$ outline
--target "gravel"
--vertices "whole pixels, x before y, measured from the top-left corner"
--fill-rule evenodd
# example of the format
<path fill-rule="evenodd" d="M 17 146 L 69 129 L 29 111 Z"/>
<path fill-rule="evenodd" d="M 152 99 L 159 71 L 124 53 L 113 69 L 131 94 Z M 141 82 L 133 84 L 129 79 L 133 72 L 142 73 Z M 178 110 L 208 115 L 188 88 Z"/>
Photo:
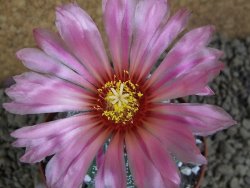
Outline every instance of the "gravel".
<path fill-rule="evenodd" d="M 42 115 L 36 116 L 38 115 L 30 115 L 26 116 L 14 115 L 7 112 L 3 109 L 1 104 L 0 109 L 0 188 L 33 188 L 37 182 L 39 177 L 38 170 L 36 165 L 32 165 L 21 163 L 17 160 L 21 157 L 25 150 L 12 147 L 11 143 L 14 139 L 10 137 L 10 133 L 14 130 L 25 125 L 30 125 L 35 124 L 39 122 L 44 122 L 44 116 Z M 0 103 L 6 102 L 8 99 L 4 94 L 3 89 L 0 89 Z"/>
<path fill-rule="evenodd" d="M 202 187 L 207 188 L 223 188 L 227 187 L 232 188 L 245 188 L 249 187 L 250 173 L 250 118 L 250 60 L 250 37 L 243 39 L 238 39 L 230 40 L 217 35 L 214 39 L 211 45 L 224 51 L 226 53 L 222 59 L 226 66 L 222 73 L 211 83 L 211 87 L 215 90 L 216 96 L 206 97 L 201 97 L 195 96 L 189 97 L 189 101 L 213 104 L 221 106 L 228 112 L 229 112 L 238 123 L 237 125 L 227 130 L 218 133 L 207 138 L 208 146 L 208 165 L 206 174 L 203 182 Z"/>
<path fill-rule="evenodd" d="M 239 124 L 229 129 L 216 134 L 207 138 L 208 148 L 208 163 L 207 170 L 202 188 L 245 188 L 250 187 L 250 94 L 250 37 L 243 39 L 238 39 L 230 40 L 217 35 L 212 42 L 211 46 L 221 49 L 226 53 L 222 60 L 225 62 L 226 66 L 221 75 L 214 80 L 211 86 L 215 90 L 216 95 L 209 97 L 203 97 L 193 96 L 188 98 L 190 102 L 199 102 L 219 105 L 232 115 Z M 22 116 L 9 114 L 0 107 L 0 188 L 29 188 L 34 186 L 38 180 L 38 171 L 36 165 L 29 165 L 18 162 L 18 158 L 24 153 L 24 149 L 17 149 L 10 146 L 13 139 L 8 135 L 14 130 L 25 125 L 29 125 L 44 121 L 44 115 L 36 115 Z M 0 104 L 8 100 L 4 94 L 3 89 L 0 89 Z"/>

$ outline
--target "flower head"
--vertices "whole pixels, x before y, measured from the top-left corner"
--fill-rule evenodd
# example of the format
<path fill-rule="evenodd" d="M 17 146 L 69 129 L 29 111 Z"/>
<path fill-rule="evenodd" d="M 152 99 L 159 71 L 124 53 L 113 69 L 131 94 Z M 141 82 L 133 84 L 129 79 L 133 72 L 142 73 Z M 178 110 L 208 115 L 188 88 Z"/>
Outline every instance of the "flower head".
<path fill-rule="evenodd" d="M 79 111 L 79 114 L 63 119 L 22 128 L 15 131 L 10 135 L 18 139 L 13 144 L 18 147 L 27 147 L 26 153 L 20 158 L 22 162 L 36 163 L 48 156 L 53 156 L 46 167 L 46 177 L 48 186 L 55 188 L 72 188 L 79 187 L 91 163 L 99 152 L 103 153 L 103 157 L 95 159 L 100 164 L 95 180 L 95 187 L 126 187 L 126 178 L 124 162 L 124 153 L 126 152 L 132 174 L 138 187 L 178 187 L 181 180 L 172 156 L 184 162 L 205 164 L 206 160 L 195 145 L 194 135 L 206 136 L 233 125 L 235 121 L 221 108 L 207 104 L 174 103 L 174 99 L 190 95 L 210 95 L 214 93 L 207 84 L 219 73 L 223 66 L 219 59 L 222 54 L 219 50 L 206 47 L 215 28 L 207 26 L 192 30 L 184 35 L 174 44 L 175 40 L 185 28 L 189 17 L 189 12 L 184 9 L 170 17 L 168 3 L 164 0 L 103 0 L 103 8 L 105 27 L 108 39 L 111 58 L 111 64 L 106 54 L 100 33 L 89 15 L 75 3 L 57 7 L 56 12 L 56 25 L 60 35 L 58 35 L 44 29 L 34 29 L 34 36 L 39 49 L 33 48 L 26 48 L 17 52 L 17 56 L 25 66 L 33 71 L 14 77 L 16 84 L 5 91 L 14 101 L 4 104 L 5 109 L 13 113 L 22 114 L 29 114 L 74 111 Z M 155 70 L 155 65 L 161 55 L 171 45 L 173 46 Z M 108 149 L 104 151 L 102 147 L 107 139 L 111 139 Z"/>

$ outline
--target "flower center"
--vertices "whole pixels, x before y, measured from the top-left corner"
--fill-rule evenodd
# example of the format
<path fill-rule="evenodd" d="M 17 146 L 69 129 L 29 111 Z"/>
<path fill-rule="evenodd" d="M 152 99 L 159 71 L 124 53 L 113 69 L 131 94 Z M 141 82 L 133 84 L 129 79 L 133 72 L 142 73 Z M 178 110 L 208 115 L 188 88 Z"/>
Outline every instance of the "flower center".
<path fill-rule="evenodd" d="M 125 124 L 128 122 L 133 122 L 133 118 L 135 114 L 139 109 L 139 99 L 144 95 L 139 91 L 138 90 L 138 86 L 137 84 L 133 84 L 130 80 L 122 82 L 123 81 L 120 80 L 116 81 L 112 81 L 108 82 L 100 89 L 98 89 L 99 94 L 103 95 L 104 93 L 104 98 L 103 96 L 105 106 L 104 106 L 102 115 L 105 116 L 109 120 L 111 120 L 116 123 L 120 123 Z"/>

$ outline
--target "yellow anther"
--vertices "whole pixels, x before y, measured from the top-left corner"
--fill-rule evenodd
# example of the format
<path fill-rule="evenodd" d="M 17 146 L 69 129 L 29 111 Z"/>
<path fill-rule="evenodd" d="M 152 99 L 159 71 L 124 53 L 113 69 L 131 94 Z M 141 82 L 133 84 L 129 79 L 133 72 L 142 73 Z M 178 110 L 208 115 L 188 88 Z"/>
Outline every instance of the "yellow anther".
<path fill-rule="evenodd" d="M 125 124 L 128 122 L 133 122 L 133 118 L 135 114 L 139 109 L 139 99 L 144 95 L 139 91 L 138 90 L 138 86 L 132 83 L 130 80 L 123 82 L 120 80 L 118 81 L 114 80 L 116 81 L 112 81 L 105 83 L 105 85 L 97 91 L 101 94 L 100 95 L 104 94 L 103 91 L 106 91 L 104 98 L 106 106 L 103 108 L 103 112 L 102 115 L 108 117 L 106 118 L 113 121 L 116 123 L 121 123 Z"/>
<path fill-rule="evenodd" d="M 142 97 L 144 95 L 140 92 L 138 92 L 138 97 Z"/>

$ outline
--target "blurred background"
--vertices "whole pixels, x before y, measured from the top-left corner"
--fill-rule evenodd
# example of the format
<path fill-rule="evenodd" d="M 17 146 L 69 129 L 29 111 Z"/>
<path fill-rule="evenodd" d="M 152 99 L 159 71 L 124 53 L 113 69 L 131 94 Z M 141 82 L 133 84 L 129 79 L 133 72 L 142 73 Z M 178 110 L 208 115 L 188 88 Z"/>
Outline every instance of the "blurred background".
<path fill-rule="evenodd" d="M 201 102 L 220 105 L 238 121 L 238 125 L 230 129 L 217 134 L 208 138 L 209 154 L 209 164 L 207 170 L 205 179 L 202 187 L 211 188 L 246 188 L 250 187 L 250 96 L 249 98 L 250 89 L 250 0 L 169 0 L 172 14 L 176 10 L 182 7 L 186 7 L 193 12 L 189 27 L 189 29 L 200 26 L 211 24 L 216 26 L 217 32 L 210 46 L 222 49 L 225 53 L 223 60 L 227 66 L 221 74 L 210 86 L 217 92 L 215 96 L 204 98 L 194 96 L 189 99 L 194 102 Z M 37 27 L 48 28 L 55 30 L 54 22 L 55 18 L 54 10 L 57 5 L 72 1 L 66 0 L 0 0 L 0 99 L 0 104 L 8 100 L 4 93 L 3 88 L 11 82 L 9 78 L 14 75 L 22 73 L 26 70 L 22 65 L 15 57 L 15 52 L 22 48 L 35 46 L 32 34 L 32 29 Z M 38 171 L 32 166 L 18 163 L 18 159 L 23 151 L 11 148 L 10 144 L 12 140 L 8 135 L 13 130 L 24 125 L 31 124 L 44 121 L 43 116 L 18 116 L 7 113 L 0 107 L 0 187 L 10 188 L 21 187 L 34 187 L 35 182 L 33 173 Z M 102 21 L 101 0 L 76 0 L 92 17 L 104 36 Z"/>

